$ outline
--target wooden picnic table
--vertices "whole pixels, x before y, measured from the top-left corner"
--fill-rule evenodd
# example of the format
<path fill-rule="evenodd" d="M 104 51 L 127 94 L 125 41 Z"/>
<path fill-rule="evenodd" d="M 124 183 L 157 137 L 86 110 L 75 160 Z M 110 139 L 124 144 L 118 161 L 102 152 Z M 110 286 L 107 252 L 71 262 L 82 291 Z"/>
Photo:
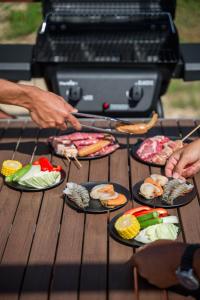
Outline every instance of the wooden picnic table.
<path fill-rule="evenodd" d="M 0 272 L 0 299 L 35 299 L 67 300 L 78 299 L 83 300 L 94 299 L 102 300 L 106 299 L 115 300 L 185 300 L 186 296 L 181 296 L 173 292 L 158 289 L 150 285 L 133 272 L 131 257 L 136 250 L 118 243 L 109 236 L 107 225 L 110 219 L 121 211 L 102 214 L 90 214 L 78 213 L 67 206 L 61 196 L 67 181 L 82 183 L 89 181 L 113 181 L 122 185 L 130 190 L 134 184 L 148 176 L 150 172 L 161 172 L 160 168 L 150 167 L 138 162 L 131 157 L 127 145 L 136 142 L 137 137 L 133 137 L 128 140 L 122 136 L 118 136 L 122 147 L 111 155 L 100 159 L 82 162 L 83 168 L 78 170 L 72 162 L 70 166 L 66 160 L 51 155 L 46 141 L 49 136 L 58 134 L 58 130 L 52 129 L 39 130 L 32 122 L 18 121 L 11 122 L 3 121 L 0 125 L 0 162 L 6 159 L 16 159 L 25 164 L 43 154 L 52 159 L 52 163 L 61 165 L 66 171 L 67 175 L 65 182 L 59 186 L 46 192 L 22 193 L 8 188 L 0 177 L 0 257 L 1 261 Z M 180 217 L 182 231 L 178 239 L 188 242 L 195 243 L 200 241 L 200 208 L 199 203 L 200 181 L 200 175 L 195 175 L 194 182 L 198 193 L 196 198 L 188 205 L 171 211 Z M 150 131 L 148 135 L 163 134 L 170 136 L 177 136 L 184 135 L 196 125 L 194 121 L 161 120 L 157 126 Z M 139 205 L 131 200 L 123 210 Z M 108 127 L 112 124 L 97 121 L 95 125 Z M 162 269 L 158 271 L 162 277 Z"/>

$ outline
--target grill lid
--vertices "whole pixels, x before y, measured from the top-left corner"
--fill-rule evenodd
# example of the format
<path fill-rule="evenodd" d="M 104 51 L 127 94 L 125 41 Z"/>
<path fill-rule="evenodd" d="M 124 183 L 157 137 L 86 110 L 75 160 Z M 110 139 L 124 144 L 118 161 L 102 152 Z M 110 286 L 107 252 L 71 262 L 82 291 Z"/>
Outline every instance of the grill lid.
<path fill-rule="evenodd" d="M 96 0 L 60 0 L 43 0 L 43 12 L 44 16 L 50 13 L 64 13 L 69 16 L 106 16 L 110 15 L 127 16 L 133 15 L 141 13 L 157 13 L 166 12 L 171 14 L 173 19 L 175 15 L 176 4 L 176 0 L 120 0 L 102 0 L 104 1 Z"/>
<path fill-rule="evenodd" d="M 35 61 L 45 63 L 58 63 L 70 65 L 103 66 L 127 66 L 132 67 L 140 64 L 145 65 L 158 65 L 163 64 L 172 72 L 179 58 L 179 48 L 178 35 L 172 18 L 170 13 L 163 10 L 164 5 L 169 2 L 175 5 L 175 1 L 163 1 L 159 0 L 149 1 L 122 1 L 109 0 L 101 2 L 96 0 L 92 1 L 60 1 L 44 1 L 45 20 L 38 35 L 35 51 Z M 167 8 L 172 8 L 168 4 Z"/>

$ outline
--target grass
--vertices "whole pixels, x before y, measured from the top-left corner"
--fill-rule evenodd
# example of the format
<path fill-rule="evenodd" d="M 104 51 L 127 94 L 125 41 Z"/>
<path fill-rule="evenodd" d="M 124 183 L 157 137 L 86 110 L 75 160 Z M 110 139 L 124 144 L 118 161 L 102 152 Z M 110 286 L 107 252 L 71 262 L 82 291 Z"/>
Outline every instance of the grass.
<path fill-rule="evenodd" d="M 19 3 L 0 3 L 0 39 L 11 41 L 17 39 L 19 41 L 21 36 L 21 40 L 32 33 L 36 33 L 42 21 L 41 3 L 17 4 Z M 200 0 L 177 0 L 177 6 L 175 22 L 178 29 L 181 42 L 200 42 Z M 195 113 L 198 111 L 200 116 L 200 82 L 185 83 L 180 80 L 173 80 L 170 85 L 168 92 L 166 96 L 166 101 L 172 109 L 193 109 Z M 4 22 L 7 26 L 3 25 Z"/>
<path fill-rule="evenodd" d="M 21 36 L 27 35 L 36 31 L 41 23 L 42 19 L 41 12 L 41 5 L 39 4 L 28 4 L 25 10 L 11 10 L 9 15 L 10 29 L 7 36 L 10 39 L 15 38 Z"/>
<path fill-rule="evenodd" d="M 175 21 L 180 35 L 180 40 L 183 42 L 200 42 L 200 21 L 199 23 L 200 17 L 200 1 L 198 0 L 177 0 L 177 6 L 176 17 Z"/>
<path fill-rule="evenodd" d="M 31 4 L 19 3 L 14 4 L 12 3 L 8 3 L 4 4 L 0 3 L 0 40 L 6 40 L 11 41 L 17 38 L 23 37 L 27 36 L 32 33 L 36 33 L 42 21 L 42 10 L 41 3 L 29 3 Z"/>

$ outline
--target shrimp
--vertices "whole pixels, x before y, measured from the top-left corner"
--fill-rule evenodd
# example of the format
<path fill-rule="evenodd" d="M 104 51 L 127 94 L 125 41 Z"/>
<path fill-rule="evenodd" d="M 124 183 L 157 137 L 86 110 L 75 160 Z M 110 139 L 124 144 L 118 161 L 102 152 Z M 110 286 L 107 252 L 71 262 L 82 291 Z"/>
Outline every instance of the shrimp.
<path fill-rule="evenodd" d="M 116 127 L 117 130 L 121 132 L 124 132 L 132 134 L 144 134 L 148 132 L 152 127 L 154 127 L 158 119 L 158 114 L 154 112 L 153 111 L 153 115 L 149 122 L 145 123 L 139 123 L 131 125 L 120 125 Z"/>

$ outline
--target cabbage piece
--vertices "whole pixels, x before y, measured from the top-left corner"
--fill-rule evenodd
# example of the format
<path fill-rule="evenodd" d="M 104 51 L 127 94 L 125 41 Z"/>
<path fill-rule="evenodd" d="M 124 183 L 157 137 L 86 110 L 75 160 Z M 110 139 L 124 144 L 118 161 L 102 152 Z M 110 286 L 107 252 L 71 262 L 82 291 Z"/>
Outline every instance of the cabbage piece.
<path fill-rule="evenodd" d="M 59 171 L 54 171 L 50 172 L 48 171 L 42 172 L 44 171 L 41 171 L 37 172 L 33 173 L 35 174 L 30 174 L 30 176 L 27 176 L 20 179 L 19 184 L 23 185 L 24 186 L 38 188 L 43 188 L 51 186 L 59 182 L 61 178 L 61 175 Z"/>
<path fill-rule="evenodd" d="M 174 240 L 177 238 L 178 232 L 178 228 L 176 225 L 172 224 L 167 224 L 161 223 L 163 224 L 158 224 L 150 226 L 140 231 L 140 232 L 135 238 L 136 241 L 144 243 L 148 243 L 161 239 L 167 239 Z"/>

